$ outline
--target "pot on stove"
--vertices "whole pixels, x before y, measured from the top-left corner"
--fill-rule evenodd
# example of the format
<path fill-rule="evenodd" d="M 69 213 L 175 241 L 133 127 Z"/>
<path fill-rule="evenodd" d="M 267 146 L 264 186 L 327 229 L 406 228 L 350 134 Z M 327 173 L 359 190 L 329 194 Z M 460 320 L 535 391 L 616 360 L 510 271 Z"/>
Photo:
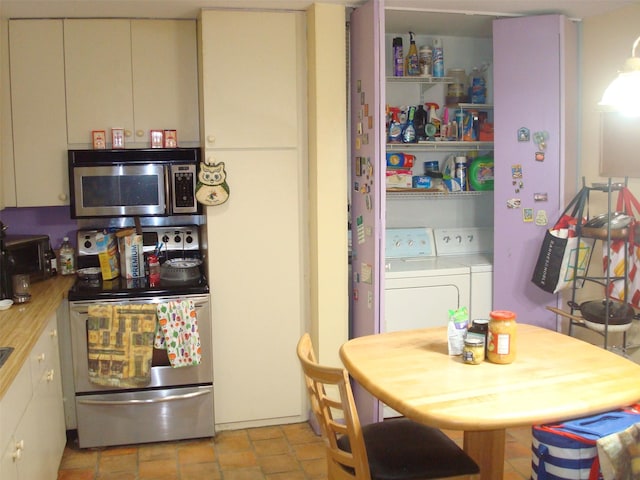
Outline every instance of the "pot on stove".
<path fill-rule="evenodd" d="M 199 259 L 185 258 L 176 258 L 168 260 L 161 265 L 160 272 L 161 282 L 166 285 L 183 285 L 198 282 L 200 278 L 200 266 L 203 262 Z"/>

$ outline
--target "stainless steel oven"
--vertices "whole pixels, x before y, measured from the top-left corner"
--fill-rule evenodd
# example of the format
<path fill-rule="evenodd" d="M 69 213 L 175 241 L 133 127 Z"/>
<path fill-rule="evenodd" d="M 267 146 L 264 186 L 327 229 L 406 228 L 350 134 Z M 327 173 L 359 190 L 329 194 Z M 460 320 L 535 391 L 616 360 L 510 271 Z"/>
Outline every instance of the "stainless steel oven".
<path fill-rule="evenodd" d="M 71 371 L 63 376 L 63 387 L 73 400 L 65 404 L 66 416 L 76 420 L 77 435 L 80 448 L 206 437 L 214 436 L 214 387 L 210 295 L 206 277 L 202 268 L 199 277 L 176 283 L 161 281 L 151 286 L 147 278 L 102 280 L 97 283 L 78 279 L 69 292 L 69 351 L 65 363 L 71 365 Z M 126 333 L 132 330 L 125 322 L 146 322 L 153 331 L 157 325 L 156 306 L 178 300 L 193 301 L 200 342 L 200 362 L 189 366 L 172 366 L 166 349 L 153 348 L 150 356 L 149 327 L 143 337 Z M 160 256 L 161 262 L 174 258 L 200 258 L 199 226 L 195 225 L 164 227 L 142 227 L 144 255 L 162 245 Z M 78 267 L 91 267 L 99 264 L 96 240 L 99 229 L 77 231 Z M 124 369 L 144 371 L 141 382 L 104 382 L 95 380 L 105 369 L 109 375 L 126 377 Z M 101 317 L 94 314 L 97 308 L 133 312 L 146 306 L 147 316 L 127 316 L 125 320 L 115 315 Z M 144 355 L 139 355 L 139 346 L 144 346 Z M 73 385 L 64 382 L 73 379 Z"/>
<path fill-rule="evenodd" d="M 187 295 L 136 299 L 74 301 L 70 302 L 70 319 L 73 378 L 75 386 L 75 404 L 79 445 L 81 448 L 205 437 L 214 435 L 213 369 L 211 348 L 212 344 L 209 295 Z M 200 364 L 177 368 L 171 367 L 166 350 L 154 349 L 149 383 L 141 387 L 118 387 L 97 385 L 90 380 L 88 345 L 88 309 L 91 304 L 127 305 L 169 302 L 178 298 L 193 300 L 196 309 L 200 339 L 202 347 Z"/>

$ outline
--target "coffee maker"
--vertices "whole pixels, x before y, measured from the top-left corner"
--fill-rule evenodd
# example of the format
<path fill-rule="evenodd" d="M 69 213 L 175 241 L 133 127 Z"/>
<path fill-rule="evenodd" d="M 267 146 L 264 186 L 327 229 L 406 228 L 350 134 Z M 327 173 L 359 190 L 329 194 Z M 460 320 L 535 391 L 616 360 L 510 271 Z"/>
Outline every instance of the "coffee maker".
<path fill-rule="evenodd" d="M 5 232 L 7 228 L 0 220 L 0 299 L 8 299 L 12 298 L 12 289 L 11 280 L 8 269 L 8 259 L 5 247 Z"/>

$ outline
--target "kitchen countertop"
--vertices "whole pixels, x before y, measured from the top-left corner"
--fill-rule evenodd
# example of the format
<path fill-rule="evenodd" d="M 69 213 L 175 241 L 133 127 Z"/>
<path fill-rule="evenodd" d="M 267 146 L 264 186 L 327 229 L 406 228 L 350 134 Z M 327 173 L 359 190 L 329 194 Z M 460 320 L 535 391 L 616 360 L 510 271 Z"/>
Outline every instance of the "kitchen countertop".
<path fill-rule="evenodd" d="M 51 314 L 56 311 L 76 279 L 75 275 L 64 276 L 60 275 L 44 281 L 36 282 L 31 284 L 31 300 L 23 304 L 14 304 L 8 310 L 0 311 L 0 347 L 13 347 L 14 349 L 4 365 L 0 369 L 0 399 L 2 399 L 25 362 L 43 331 Z"/>

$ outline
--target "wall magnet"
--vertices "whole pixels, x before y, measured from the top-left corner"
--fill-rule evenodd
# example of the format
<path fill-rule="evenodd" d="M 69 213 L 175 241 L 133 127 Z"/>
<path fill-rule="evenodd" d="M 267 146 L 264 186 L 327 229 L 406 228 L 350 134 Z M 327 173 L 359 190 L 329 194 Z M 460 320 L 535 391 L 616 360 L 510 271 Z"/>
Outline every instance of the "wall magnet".
<path fill-rule="evenodd" d="M 538 210 L 535 217 L 535 224 L 539 226 L 544 226 L 548 225 L 548 218 L 545 210 Z"/>
<path fill-rule="evenodd" d="M 534 218 L 533 208 L 523 208 L 523 222 L 528 223 L 533 222 Z"/>
<path fill-rule="evenodd" d="M 521 127 L 518 131 L 517 135 L 518 141 L 519 142 L 529 142 L 530 138 L 530 131 L 529 129 L 525 127 Z"/>
<path fill-rule="evenodd" d="M 535 160 L 539 162 L 543 162 L 545 160 L 545 156 L 544 152 L 540 151 L 537 151 L 535 154 Z"/>
<path fill-rule="evenodd" d="M 507 201 L 507 207 L 511 209 L 515 209 L 520 207 L 521 205 L 521 200 L 518 198 L 513 198 L 508 200 Z"/>
<path fill-rule="evenodd" d="M 544 193 L 534 193 L 533 199 L 534 197 L 534 202 L 538 202 L 547 201 L 548 199 L 548 195 L 545 191 Z"/>
<path fill-rule="evenodd" d="M 513 164 L 511 168 L 512 174 L 512 178 L 514 179 L 518 179 L 522 178 L 523 175 L 522 170 L 522 165 L 520 164 Z"/>

